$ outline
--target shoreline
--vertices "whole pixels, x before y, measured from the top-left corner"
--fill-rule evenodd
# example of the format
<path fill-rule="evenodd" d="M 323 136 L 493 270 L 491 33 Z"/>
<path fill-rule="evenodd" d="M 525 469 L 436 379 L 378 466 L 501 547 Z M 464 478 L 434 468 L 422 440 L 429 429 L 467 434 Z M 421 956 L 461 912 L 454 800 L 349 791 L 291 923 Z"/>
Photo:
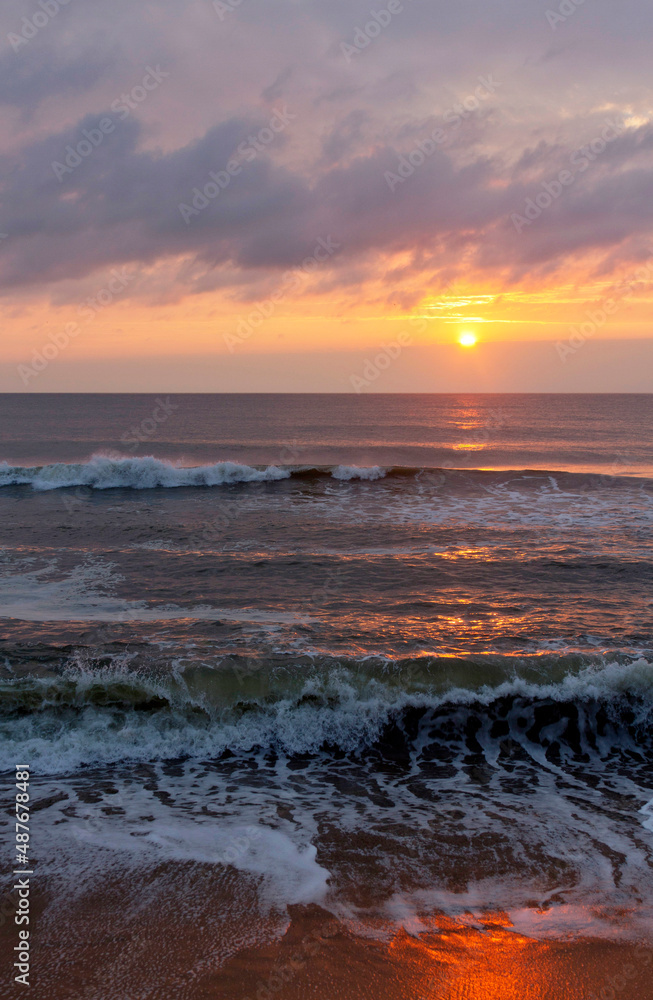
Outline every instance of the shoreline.
<path fill-rule="evenodd" d="M 411 935 L 401 927 L 386 941 L 374 939 L 315 904 L 288 906 L 288 918 L 260 915 L 241 878 L 228 870 L 219 881 L 210 866 L 167 865 L 135 877 L 112 879 L 102 888 L 92 887 L 73 898 L 42 887 L 34 893 L 32 996 L 46 1000 L 124 1000 L 125 996 L 187 1000 L 304 1000 L 309 997 L 331 1000 L 537 1000 L 594 1000 L 606 998 L 653 1000 L 650 970 L 653 960 L 653 943 L 618 942 L 587 937 L 540 941 L 506 927 L 506 914 L 486 914 L 470 923 L 439 914 L 432 916 L 439 929 Z M 0 928 L 0 941 L 12 948 L 16 929 L 10 919 Z"/>

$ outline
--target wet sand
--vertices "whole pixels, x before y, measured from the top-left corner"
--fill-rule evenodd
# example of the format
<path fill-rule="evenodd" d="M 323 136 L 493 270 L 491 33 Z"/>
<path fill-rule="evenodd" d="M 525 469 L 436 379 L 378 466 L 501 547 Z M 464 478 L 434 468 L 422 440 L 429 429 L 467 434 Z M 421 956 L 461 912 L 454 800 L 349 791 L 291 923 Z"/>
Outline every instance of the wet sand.
<path fill-rule="evenodd" d="M 507 914 L 469 915 L 459 921 L 434 913 L 430 932 L 410 935 L 402 929 L 375 941 L 354 924 L 336 920 L 328 910 L 315 904 L 290 906 L 285 915 L 261 917 L 256 902 L 256 887 L 233 871 L 219 874 L 209 866 L 167 865 L 125 878 L 124 871 L 98 885 L 75 889 L 51 884 L 32 898 L 33 960 L 29 995 L 35 1000 L 306 1000 L 583 1000 L 653 1000 L 653 945 L 587 939 L 537 941 L 513 930 Z M 4 956 L 11 954 L 17 931 L 9 917 L 0 928 L 0 942 Z M 14 996 L 19 987 L 5 974 L 0 996 Z"/>

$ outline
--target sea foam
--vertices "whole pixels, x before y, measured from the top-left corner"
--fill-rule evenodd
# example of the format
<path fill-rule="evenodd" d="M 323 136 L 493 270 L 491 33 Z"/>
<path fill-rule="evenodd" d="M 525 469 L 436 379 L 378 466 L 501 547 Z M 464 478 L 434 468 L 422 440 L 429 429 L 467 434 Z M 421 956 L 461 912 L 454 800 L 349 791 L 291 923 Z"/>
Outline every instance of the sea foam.
<path fill-rule="evenodd" d="M 146 489 L 184 487 L 212 487 L 244 483 L 273 482 L 290 478 L 293 472 L 291 468 L 272 465 L 259 468 L 227 461 L 202 466 L 188 467 L 150 456 L 136 458 L 118 457 L 98 454 L 83 463 L 56 463 L 51 465 L 28 467 L 12 466 L 5 462 L 0 462 L 0 487 L 12 485 L 31 485 L 33 489 L 41 491 L 82 486 L 100 490 L 116 488 Z M 373 481 L 384 478 L 388 472 L 379 466 L 369 468 L 340 465 L 332 468 L 311 470 L 318 475 L 328 475 L 340 481 L 362 480 Z"/>
<path fill-rule="evenodd" d="M 562 740 L 565 732 L 589 754 L 625 739 L 630 743 L 636 731 L 648 740 L 653 712 L 653 664 L 643 658 L 628 664 L 604 662 L 569 670 L 558 683 L 533 683 L 505 664 L 506 679 L 497 683 L 484 682 L 481 675 L 467 686 L 442 683 L 437 659 L 431 665 L 429 682 L 406 662 L 371 671 L 369 664 L 333 661 L 317 670 L 304 663 L 268 671 L 262 695 L 258 675 L 241 677 L 237 688 L 229 672 L 209 669 L 153 674 L 132 670 L 129 657 L 107 669 L 72 663 L 55 677 L 11 679 L 0 681 L 0 727 L 3 737 L 0 770 L 10 769 L 15 759 L 30 759 L 43 774 L 67 772 L 89 763 L 160 760 L 182 757 L 213 759 L 226 751 L 249 754 L 255 747 L 273 747 L 284 753 L 315 753 L 328 745 L 350 753 L 374 745 L 388 726 L 404 726 L 412 716 L 450 717 L 452 727 L 463 734 L 470 713 L 490 726 L 500 719 L 519 738 L 540 754 L 540 738 Z"/>
<path fill-rule="evenodd" d="M 138 489 L 167 488 L 190 486 L 208 487 L 255 482 L 271 482 L 290 478 L 291 471 L 273 465 L 263 469 L 227 462 L 195 467 L 185 467 L 149 456 L 140 458 L 114 458 L 95 454 L 88 462 L 67 464 L 59 463 L 38 467 L 12 467 L 5 463 L 0 464 L 0 486 L 30 484 L 36 490 L 49 490 L 78 486 L 84 486 L 96 489 L 125 488 Z"/>

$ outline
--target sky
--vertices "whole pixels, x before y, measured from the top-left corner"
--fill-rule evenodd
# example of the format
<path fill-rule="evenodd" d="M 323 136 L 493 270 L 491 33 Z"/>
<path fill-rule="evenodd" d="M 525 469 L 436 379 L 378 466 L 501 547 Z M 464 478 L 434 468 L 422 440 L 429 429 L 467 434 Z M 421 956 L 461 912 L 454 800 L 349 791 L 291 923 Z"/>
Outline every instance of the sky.
<path fill-rule="evenodd" d="M 653 391 L 653 341 L 650 327 L 653 269 L 653 100 L 650 85 L 651 0 L 566 0 L 548 7 L 547 0 L 364 0 L 4 0 L 0 17 L 0 391 Z M 476 346 L 459 345 L 466 332 Z"/>

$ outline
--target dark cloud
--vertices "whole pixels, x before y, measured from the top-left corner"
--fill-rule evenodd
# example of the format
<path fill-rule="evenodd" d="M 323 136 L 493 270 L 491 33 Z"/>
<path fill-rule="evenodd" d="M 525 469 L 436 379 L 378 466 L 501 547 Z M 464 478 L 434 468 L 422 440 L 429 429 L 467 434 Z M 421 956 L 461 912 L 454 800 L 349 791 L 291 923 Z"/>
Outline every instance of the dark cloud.
<path fill-rule="evenodd" d="M 0 160 L 1 230 L 12 235 L 1 244 L 0 283 L 4 290 L 82 277 L 110 264 L 149 264 L 180 257 L 177 290 L 225 287 L 231 274 L 236 294 L 247 294 L 247 274 L 257 285 L 266 270 L 274 274 L 301 261 L 318 236 L 332 235 L 343 247 L 334 264 L 346 285 L 352 273 L 373 275 L 382 255 L 410 253 L 408 272 L 450 266 L 462 253 L 485 269 L 511 269 L 514 274 L 561 267 L 571 258 L 590 251 L 635 253 L 653 224 L 651 202 L 653 131 L 638 112 L 650 99 L 642 84 L 653 20 L 653 8 L 643 0 L 632 0 L 627 17 L 609 0 L 589 0 L 553 31 L 540 4 L 404 0 L 403 9 L 349 62 L 341 50 L 371 18 L 369 0 L 325 4 L 324 0 L 245 0 L 221 21 L 207 0 L 154 0 L 146 5 L 88 0 L 64 7 L 24 48 L 0 54 L 0 101 L 18 117 L 9 130 L 9 150 Z M 573 183 L 518 232 L 512 221 L 603 127 L 622 108 L 634 122 L 582 171 L 575 171 Z M 293 117 L 291 124 L 237 173 L 207 207 L 184 219 L 179 204 L 192 206 L 214 171 L 224 171 L 240 145 L 266 127 L 273 110 L 287 102 Z M 170 73 L 159 93 L 122 118 L 111 105 L 160 62 Z M 446 140 L 391 190 L 387 179 L 437 126 L 443 126 Z M 472 100 L 480 78 L 491 74 L 499 82 L 495 93 L 454 122 L 456 104 Z M 109 117 L 114 127 L 74 167 L 75 149 Z M 12 2 L 1 15 L 8 32 L 20 27 L 25 7 Z"/>
<path fill-rule="evenodd" d="M 265 119 L 230 119 L 184 147 L 166 153 L 138 148 L 143 128 L 133 117 L 121 122 L 59 180 L 52 164 L 66 164 L 66 155 L 90 134 L 99 137 L 98 123 L 112 117 L 108 114 L 86 117 L 77 127 L 28 146 L 3 183 L 4 227 L 13 234 L 0 259 L 0 280 L 4 288 L 85 275 L 110 264 L 157 261 L 177 255 L 194 255 L 208 271 L 228 264 L 243 269 L 284 269 L 298 263 L 318 236 L 332 234 L 348 257 L 405 251 L 450 254 L 465 244 L 479 247 L 479 259 L 496 267 L 547 261 L 562 263 L 567 255 L 620 243 L 633 234 L 645 232 L 653 220 L 650 197 L 653 169 L 636 164 L 651 149 L 652 130 L 626 131 L 574 180 L 573 185 L 518 233 L 510 220 L 511 213 L 524 213 L 527 200 L 535 198 L 574 152 L 557 144 L 529 149 L 509 172 L 500 156 L 479 155 L 462 166 L 448 149 L 435 149 L 420 166 L 411 167 L 406 154 L 388 145 L 316 174 L 283 166 L 264 151 L 248 162 L 239 156 L 237 148 L 265 127 Z M 348 118 L 324 143 L 334 153 L 343 154 L 366 121 L 363 115 Z M 241 168 L 217 197 L 197 198 L 215 171 L 224 171 L 235 155 Z M 194 210 L 185 220 L 179 205 Z"/>
<path fill-rule="evenodd" d="M 41 44 L 35 39 L 32 44 L 17 52 L 10 50 L 0 53 L 0 102 L 30 113 L 42 102 L 59 95 L 65 95 L 92 87 L 109 74 L 114 62 L 112 55 L 104 50 L 101 45 L 86 47 L 81 51 L 71 45 L 56 49 L 50 46 Z"/>

